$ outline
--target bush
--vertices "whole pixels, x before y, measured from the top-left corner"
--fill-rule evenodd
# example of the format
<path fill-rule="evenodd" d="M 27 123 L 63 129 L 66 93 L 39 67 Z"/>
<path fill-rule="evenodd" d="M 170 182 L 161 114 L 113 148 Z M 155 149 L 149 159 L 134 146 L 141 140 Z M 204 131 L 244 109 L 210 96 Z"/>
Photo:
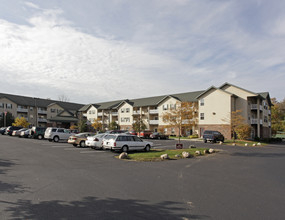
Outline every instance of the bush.
<path fill-rule="evenodd" d="M 243 125 L 239 125 L 236 129 L 236 132 L 239 139 L 243 139 L 244 140 L 249 138 L 251 133 L 251 126 L 250 126 L 246 124 L 241 124 Z"/>
<path fill-rule="evenodd" d="M 191 139 L 200 137 L 197 135 L 199 134 L 193 134 L 195 135 L 190 135 L 189 138 Z"/>

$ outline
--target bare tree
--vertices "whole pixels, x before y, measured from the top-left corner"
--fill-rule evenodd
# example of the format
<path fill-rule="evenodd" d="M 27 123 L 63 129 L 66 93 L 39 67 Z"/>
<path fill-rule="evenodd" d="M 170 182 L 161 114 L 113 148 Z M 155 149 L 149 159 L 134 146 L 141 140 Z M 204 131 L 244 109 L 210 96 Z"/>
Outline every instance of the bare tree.
<path fill-rule="evenodd" d="M 63 102 L 67 102 L 71 100 L 64 94 L 62 94 L 58 96 L 58 100 Z"/>

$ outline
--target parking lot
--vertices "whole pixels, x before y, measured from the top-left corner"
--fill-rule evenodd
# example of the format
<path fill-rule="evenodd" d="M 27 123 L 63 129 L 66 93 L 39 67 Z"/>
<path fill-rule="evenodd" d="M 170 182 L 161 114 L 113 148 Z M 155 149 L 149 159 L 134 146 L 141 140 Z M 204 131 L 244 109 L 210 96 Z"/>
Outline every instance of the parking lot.
<path fill-rule="evenodd" d="M 196 158 L 159 162 L 142 162 L 122 161 L 114 158 L 117 153 L 86 148 L 75 148 L 71 144 L 50 142 L 43 140 L 23 139 L 7 136 L 0 136 L 0 190 L 1 196 L 0 219 L 283 219 L 285 212 L 283 208 L 285 201 L 285 179 L 282 170 L 285 165 L 285 145 L 273 145 L 258 148 L 223 146 L 216 144 L 205 144 L 201 142 L 192 142 L 182 141 L 185 147 L 191 145 L 212 147 L 220 150 L 218 154 Z M 177 140 L 154 140 L 154 148 L 173 148 Z"/>

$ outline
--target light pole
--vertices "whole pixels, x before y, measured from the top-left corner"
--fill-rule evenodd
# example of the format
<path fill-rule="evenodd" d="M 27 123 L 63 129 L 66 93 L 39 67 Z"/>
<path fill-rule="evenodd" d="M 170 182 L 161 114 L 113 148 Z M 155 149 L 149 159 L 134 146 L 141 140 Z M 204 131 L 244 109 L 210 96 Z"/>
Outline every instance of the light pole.
<path fill-rule="evenodd" d="M 38 127 L 38 119 L 37 106 L 36 99 L 34 96 L 35 113 L 35 126 Z"/>
<path fill-rule="evenodd" d="M 6 127 L 6 119 L 7 111 L 5 111 L 4 114 L 4 127 Z"/>

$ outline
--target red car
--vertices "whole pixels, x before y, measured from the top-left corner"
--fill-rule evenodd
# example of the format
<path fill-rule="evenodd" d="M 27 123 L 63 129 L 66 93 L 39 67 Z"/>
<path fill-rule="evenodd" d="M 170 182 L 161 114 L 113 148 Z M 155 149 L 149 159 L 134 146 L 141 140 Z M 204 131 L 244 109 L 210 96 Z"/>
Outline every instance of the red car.
<path fill-rule="evenodd" d="M 146 131 L 142 131 L 136 136 L 143 138 L 150 138 L 150 136 L 152 133 L 152 131 L 150 131 L 144 130 Z"/>

